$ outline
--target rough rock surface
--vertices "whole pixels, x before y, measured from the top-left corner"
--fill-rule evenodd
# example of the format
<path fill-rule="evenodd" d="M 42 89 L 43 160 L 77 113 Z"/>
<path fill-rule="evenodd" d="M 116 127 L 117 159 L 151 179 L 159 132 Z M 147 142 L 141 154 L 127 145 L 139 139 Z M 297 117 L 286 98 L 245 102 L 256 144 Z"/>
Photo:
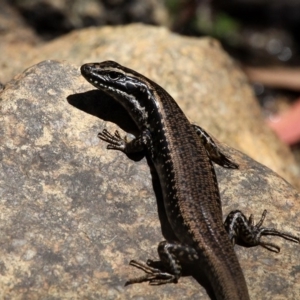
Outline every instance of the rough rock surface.
<path fill-rule="evenodd" d="M 298 169 L 294 159 L 287 147 L 280 143 L 273 132 L 264 125 L 258 105 L 248 84 L 247 79 L 240 71 L 232 60 L 221 50 L 218 42 L 209 38 L 200 39 L 183 37 L 171 33 L 166 29 L 136 24 L 136 25 L 114 27 L 92 28 L 74 32 L 27 53 L 23 63 L 24 69 L 47 59 L 64 60 L 72 64 L 81 65 L 86 62 L 101 61 L 110 59 L 137 70 L 162 85 L 176 100 L 184 110 L 191 121 L 199 124 L 221 140 L 242 151 L 279 174 L 292 184 L 300 188 Z M 15 72 L 25 70 L 16 68 Z"/>
<path fill-rule="evenodd" d="M 106 127 L 111 130 L 118 128 L 134 132 L 133 124 L 121 107 L 86 82 L 79 74 L 80 56 L 85 58 L 84 62 L 114 59 L 150 77 L 171 93 L 191 119 L 228 144 L 257 153 L 259 158 L 292 181 L 288 168 L 292 161 L 288 152 L 263 125 L 245 78 L 214 41 L 210 39 L 199 40 L 179 37 L 161 29 L 136 25 L 122 28 L 91 29 L 72 34 L 43 48 L 43 55 L 50 57 L 51 49 L 62 49 L 61 56 L 65 53 L 62 44 L 69 45 L 69 55 L 77 52 L 78 66 L 72 66 L 65 62 L 45 61 L 27 70 L 10 81 L 0 93 L 0 211 L 0 298 L 13 299 L 200 299 L 208 299 L 205 289 L 192 276 L 181 278 L 179 283 L 155 287 L 139 284 L 123 288 L 127 279 L 142 274 L 128 265 L 130 259 L 157 259 L 156 245 L 169 234 L 163 218 L 160 223 L 157 205 L 161 199 L 155 175 L 151 175 L 149 166 L 143 156 L 126 157 L 123 153 L 106 150 L 106 145 L 97 139 L 97 133 Z M 264 225 L 299 234 L 299 193 L 287 182 L 270 170 L 237 151 L 224 147 L 240 165 L 240 171 L 226 170 L 216 166 L 225 216 L 230 210 L 239 208 L 248 214 L 253 213 L 258 221 L 264 208 L 269 211 Z M 300 299 L 299 245 L 275 238 L 271 240 L 281 246 L 281 254 L 273 254 L 262 248 L 243 248 L 236 246 L 236 251 L 243 269 L 252 299 Z M 128 43 L 120 45 L 121 35 L 126 36 L 130 30 L 136 33 Z M 288 162 L 285 168 L 284 159 Z"/>

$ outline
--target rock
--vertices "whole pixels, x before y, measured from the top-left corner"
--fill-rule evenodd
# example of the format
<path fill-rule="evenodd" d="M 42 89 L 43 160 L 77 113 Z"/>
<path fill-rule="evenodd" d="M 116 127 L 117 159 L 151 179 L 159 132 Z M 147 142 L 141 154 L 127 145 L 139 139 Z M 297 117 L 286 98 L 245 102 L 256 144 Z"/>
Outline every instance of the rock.
<path fill-rule="evenodd" d="M 0 32 L 1 36 L 0 51 L 0 65 L 1 69 L 0 78 L 0 82 L 6 83 L 15 75 L 24 70 L 24 66 L 28 60 L 28 56 L 36 58 L 42 54 L 38 50 L 45 42 L 61 36 L 66 33 L 79 28 L 95 26 L 114 25 L 142 22 L 148 24 L 163 25 L 167 26 L 170 22 L 170 17 L 164 3 L 160 0 L 133 0 L 129 1 L 125 0 L 101 1 L 95 0 L 84 1 L 80 0 L 60 0 L 56 1 L 50 0 L 9 1 L 5 0 L 0 0 Z M 36 61 L 37 63 L 49 57 Z"/>
<path fill-rule="evenodd" d="M 50 57 L 51 49 L 61 49 L 62 59 L 66 50 L 61 45 L 67 45 L 72 60 L 80 62 L 74 67 L 65 62 L 46 61 L 32 67 L 8 83 L 0 94 L 0 130 L 1 140 L 0 187 L 1 226 L 0 269 L 0 297 L 39 299 L 47 297 L 101 299 L 131 299 L 135 298 L 156 299 L 167 297 L 171 299 L 208 299 L 205 290 L 193 277 L 182 277 L 179 283 L 154 287 L 144 284 L 138 284 L 124 288 L 126 279 L 141 275 L 140 271 L 127 265 L 130 260 L 157 259 L 156 246 L 169 233 L 163 220 L 159 220 L 157 204 L 161 199 L 155 175 L 151 175 L 149 166 L 143 156 L 126 157 L 123 153 L 106 150 L 106 144 L 97 139 L 97 133 L 106 127 L 111 131 L 119 127 L 134 133 L 133 124 L 121 107 L 93 87 L 80 76 L 79 67 L 83 62 L 99 61 L 113 59 L 150 77 L 171 93 L 191 119 L 228 144 L 257 153 L 259 158 L 273 165 L 293 181 L 281 160 L 285 159 L 292 166 L 291 155 L 262 124 L 259 112 L 245 78 L 214 40 L 185 38 L 169 33 L 164 29 L 134 25 L 126 27 L 83 30 L 69 35 L 40 49 L 41 55 Z M 299 235 L 299 193 L 289 184 L 275 173 L 236 150 L 224 146 L 224 151 L 240 164 L 240 170 L 227 170 L 216 166 L 225 216 L 231 209 L 241 209 L 248 215 L 252 212 L 259 221 L 263 208 L 268 210 L 265 226 L 278 228 Z M 281 299 L 299 299 L 299 245 L 276 238 L 271 240 L 281 246 L 282 252 L 276 255 L 260 247 L 250 248 L 235 248 L 244 272 L 252 299 Z M 120 44 L 121 36 L 126 40 L 131 31 L 131 42 Z"/>
<path fill-rule="evenodd" d="M 23 62 L 27 59 L 27 55 L 33 51 L 34 47 L 38 44 L 39 40 L 35 35 L 33 31 L 22 18 L 20 13 L 15 9 L 14 9 L 9 1 L 0 0 L 0 32 L 1 36 L 0 51 L 0 66 L 1 70 L 0 77 L 0 82 L 7 83 L 13 75 L 16 75 L 20 71 L 24 71 L 24 66 Z"/>
<path fill-rule="evenodd" d="M 218 42 L 210 38 L 199 39 L 182 37 L 171 33 L 166 29 L 137 24 L 128 26 L 93 28 L 76 31 L 28 53 L 29 57 L 22 64 L 27 67 L 46 59 L 66 60 L 79 66 L 84 63 L 108 60 L 114 60 L 144 74 L 160 84 L 174 97 L 191 121 L 200 125 L 223 142 L 227 142 L 231 146 L 240 150 L 261 163 L 269 167 L 295 186 L 300 187 L 299 180 L 299 170 L 289 149 L 281 143 L 272 131 L 265 126 L 259 107 L 249 86 L 247 79 L 225 52 L 221 50 Z"/>

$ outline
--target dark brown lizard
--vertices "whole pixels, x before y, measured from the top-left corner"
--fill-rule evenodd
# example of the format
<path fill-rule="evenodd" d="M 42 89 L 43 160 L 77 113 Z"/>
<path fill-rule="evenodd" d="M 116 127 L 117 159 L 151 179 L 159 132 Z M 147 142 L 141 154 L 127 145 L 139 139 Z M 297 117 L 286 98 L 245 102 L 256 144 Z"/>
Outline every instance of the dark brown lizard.
<path fill-rule="evenodd" d="M 256 226 L 252 224 L 252 218 L 248 221 L 240 211 L 236 211 L 230 214 L 225 223 L 228 233 L 223 224 L 221 202 L 217 180 L 212 160 L 226 167 L 237 168 L 236 164 L 223 155 L 204 130 L 197 126 L 191 124 L 172 97 L 160 86 L 144 76 L 113 61 L 86 64 L 81 67 L 82 75 L 94 86 L 110 95 L 124 107 L 135 122 L 141 134 L 133 139 L 121 138 L 118 132 L 113 135 L 105 130 L 99 134 L 100 138 L 109 143 L 107 149 L 116 149 L 127 153 L 136 152 L 146 149 L 151 157 L 159 177 L 163 193 L 164 207 L 169 222 L 178 240 L 177 243 L 161 242 L 158 247 L 159 256 L 163 264 L 163 269 L 155 268 L 150 260 L 146 265 L 132 260 L 131 264 L 146 271 L 146 275 L 135 279 L 129 280 L 127 284 L 146 281 L 153 285 L 171 282 L 177 282 L 181 275 L 181 263 L 194 262 L 199 266 L 200 271 L 206 275 L 212 287 L 216 299 L 229 300 L 245 300 L 250 298 L 244 276 L 232 245 L 237 239 L 241 239 L 248 245 L 261 245 L 273 251 L 279 251 L 278 247 L 270 243 L 262 243 L 259 238 L 263 235 L 276 235 L 299 243 L 299 238 L 268 228 L 261 227 L 265 214 Z"/>

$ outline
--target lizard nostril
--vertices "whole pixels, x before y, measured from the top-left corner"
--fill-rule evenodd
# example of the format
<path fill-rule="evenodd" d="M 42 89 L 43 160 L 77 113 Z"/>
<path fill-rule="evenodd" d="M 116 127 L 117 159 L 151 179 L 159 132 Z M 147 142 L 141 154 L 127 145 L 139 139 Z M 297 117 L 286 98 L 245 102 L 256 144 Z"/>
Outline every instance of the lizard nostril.
<path fill-rule="evenodd" d="M 80 69 L 81 71 L 81 73 L 82 75 L 89 74 L 92 68 L 93 67 L 89 64 L 86 64 L 82 65 Z"/>

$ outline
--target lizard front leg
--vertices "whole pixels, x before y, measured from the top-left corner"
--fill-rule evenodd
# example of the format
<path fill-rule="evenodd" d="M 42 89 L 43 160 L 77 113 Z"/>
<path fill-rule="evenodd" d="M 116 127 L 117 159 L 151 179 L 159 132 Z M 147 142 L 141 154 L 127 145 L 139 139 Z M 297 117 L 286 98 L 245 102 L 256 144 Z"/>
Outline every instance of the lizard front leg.
<path fill-rule="evenodd" d="M 132 153 L 140 152 L 147 148 L 153 158 L 154 154 L 153 153 L 153 148 L 151 135 L 150 131 L 146 129 L 142 131 L 140 135 L 136 137 L 128 134 L 123 137 L 122 138 L 117 129 L 114 134 L 114 135 L 110 133 L 107 129 L 105 129 L 97 135 L 102 140 L 108 143 L 107 149 L 118 150 L 123 152 L 127 154 Z"/>
<path fill-rule="evenodd" d="M 213 138 L 202 128 L 198 125 L 192 124 L 192 126 L 196 132 L 206 150 L 208 156 L 212 161 L 221 166 L 225 168 L 238 169 L 238 164 L 233 161 L 227 156 L 225 155 L 215 142 Z"/>

